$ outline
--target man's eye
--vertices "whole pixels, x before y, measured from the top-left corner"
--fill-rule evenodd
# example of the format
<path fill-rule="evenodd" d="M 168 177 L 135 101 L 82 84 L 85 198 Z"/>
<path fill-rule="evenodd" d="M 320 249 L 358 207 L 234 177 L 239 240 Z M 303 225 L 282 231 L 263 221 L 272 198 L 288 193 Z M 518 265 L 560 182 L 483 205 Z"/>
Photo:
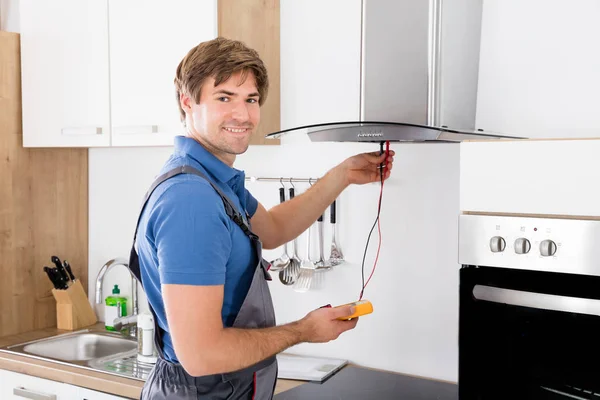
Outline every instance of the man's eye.
<path fill-rule="evenodd" d="M 247 100 L 249 103 L 257 103 L 257 99 L 253 98 L 251 98 Z"/>
<path fill-rule="evenodd" d="M 227 97 L 219 97 L 218 100 L 222 102 L 228 102 L 229 100 L 229 98 Z"/>

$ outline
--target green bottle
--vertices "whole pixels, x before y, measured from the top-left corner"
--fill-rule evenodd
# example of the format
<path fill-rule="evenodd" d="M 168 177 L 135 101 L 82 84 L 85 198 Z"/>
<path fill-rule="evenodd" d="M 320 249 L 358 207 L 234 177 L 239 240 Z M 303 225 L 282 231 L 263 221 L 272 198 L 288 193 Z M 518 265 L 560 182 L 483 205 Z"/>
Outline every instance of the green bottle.
<path fill-rule="evenodd" d="M 120 292 L 119 286 L 115 284 L 112 292 L 113 296 L 107 296 L 105 300 L 105 310 L 104 314 L 105 320 L 105 329 L 111 331 L 115 331 L 113 324 L 114 319 L 128 315 L 127 314 L 127 298 L 125 297 L 119 296 Z M 121 313 L 119 316 L 119 305 L 121 308 Z"/>

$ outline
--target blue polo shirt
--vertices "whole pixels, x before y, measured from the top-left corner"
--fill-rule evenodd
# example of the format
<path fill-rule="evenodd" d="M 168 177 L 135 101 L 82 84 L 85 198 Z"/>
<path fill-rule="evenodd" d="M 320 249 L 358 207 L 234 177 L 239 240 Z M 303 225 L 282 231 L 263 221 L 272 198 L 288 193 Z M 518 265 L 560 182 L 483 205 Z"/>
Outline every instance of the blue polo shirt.
<path fill-rule="evenodd" d="M 258 259 L 250 240 L 225 212 L 222 200 L 214 189 L 204 178 L 190 174 L 181 174 L 167 180 L 157 187 L 149 199 L 141 217 L 136 242 L 143 286 L 149 302 L 156 314 L 158 324 L 166 332 L 163 338 L 165 359 L 178 363 L 169 332 L 162 295 L 161 284 L 210 285 L 224 285 L 224 297 L 222 309 L 222 319 L 224 326 L 232 326 L 249 288 Z M 230 167 L 218 159 L 195 140 L 187 137 L 177 136 L 173 153 L 162 168 L 159 175 L 179 166 L 189 165 L 203 172 L 234 204 L 243 215 L 245 209 L 251 217 L 255 212 L 259 203 L 245 188 L 245 173 Z"/>

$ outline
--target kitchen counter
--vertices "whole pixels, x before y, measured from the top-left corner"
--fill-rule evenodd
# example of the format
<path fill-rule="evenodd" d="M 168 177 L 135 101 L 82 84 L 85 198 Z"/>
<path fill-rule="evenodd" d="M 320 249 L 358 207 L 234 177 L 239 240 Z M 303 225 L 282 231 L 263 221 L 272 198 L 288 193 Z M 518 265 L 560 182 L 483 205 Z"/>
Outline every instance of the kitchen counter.
<path fill-rule="evenodd" d="M 443 400 L 458 400 L 458 388 L 456 384 L 356 366 L 349 364 L 323 383 L 315 383 L 302 381 L 279 379 L 276 384 L 275 393 L 275 400 L 326 399 L 342 399 L 346 400 L 372 398 L 383 400 L 389 399 L 426 400 L 430 399 Z M 7 370 L 69 384 L 128 398 L 139 399 L 144 382 L 136 380 L 58 363 L 8 353 L 0 352 L 0 369 Z M 16 335 L 0 338 L 0 347 L 31 341 L 70 332 L 53 328 L 49 328 Z M 103 324 L 99 323 L 89 328 L 93 330 L 104 330 Z"/>
<path fill-rule="evenodd" d="M 458 400 L 458 385 L 454 383 L 428 379 L 396 373 L 360 367 L 349 364 L 323 383 L 307 383 L 275 395 L 275 400 L 362 400 L 366 399 L 389 400 Z"/>
<path fill-rule="evenodd" d="M 137 380 L 94 371 L 82 368 L 36 359 L 30 357 L 0 352 L 0 369 L 7 370 L 69 384 L 128 398 L 139 399 L 144 382 Z M 48 328 L 0 338 L 0 347 L 12 345 L 71 332 L 54 328 Z M 286 380 L 277 380 L 275 394 L 280 393 L 306 383 L 302 381 Z M 99 323 L 89 328 L 95 330 L 104 330 L 103 323 Z"/>

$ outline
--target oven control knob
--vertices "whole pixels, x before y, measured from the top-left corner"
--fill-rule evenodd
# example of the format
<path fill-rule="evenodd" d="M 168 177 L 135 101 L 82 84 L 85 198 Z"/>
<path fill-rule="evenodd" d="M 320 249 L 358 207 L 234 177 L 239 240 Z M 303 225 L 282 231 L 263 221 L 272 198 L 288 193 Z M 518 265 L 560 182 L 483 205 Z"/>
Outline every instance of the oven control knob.
<path fill-rule="evenodd" d="M 540 251 L 541 255 L 545 257 L 552 256 L 556 253 L 557 249 L 557 246 L 555 242 L 551 240 L 545 240 L 540 243 Z"/>
<path fill-rule="evenodd" d="M 493 253 L 503 252 L 506 246 L 505 240 L 501 237 L 499 236 L 495 236 L 490 239 L 490 248 Z"/>
<path fill-rule="evenodd" d="M 526 254 L 530 251 L 531 247 L 530 241 L 528 239 L 524 238 L 519 238 L 515 241 L 514 246 L 515 252 L 518 254 Z"/>

